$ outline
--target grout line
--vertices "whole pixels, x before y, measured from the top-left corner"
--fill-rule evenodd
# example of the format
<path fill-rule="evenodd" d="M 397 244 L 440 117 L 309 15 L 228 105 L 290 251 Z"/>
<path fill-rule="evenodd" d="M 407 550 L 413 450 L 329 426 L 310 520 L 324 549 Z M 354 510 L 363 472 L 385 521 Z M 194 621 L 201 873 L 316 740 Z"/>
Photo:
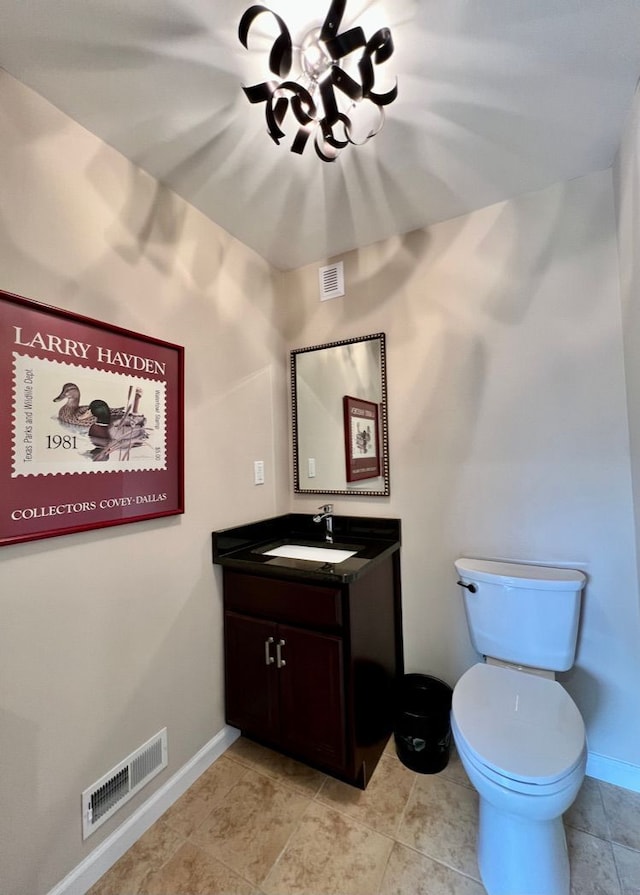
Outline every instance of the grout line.
<path fill-rule="evenodd" d="M 621 878 L 615 858 L 615 854 L 612 841 L 609 839 L 603 839 L 595 834 L 575 827 L 570 828 L 577 831 L 579 835 L 588 837 L 608 846 L 611 859 L 613 863 L 613 868 L 615 873 L 615 877 L 618 884 L 618 892 L 614 895 L 625 895 L 625 890 L 623 887 Z M 571 874 L 573 871 L 574 867 L 572 859 L 572 850 L 568 841 L 567 842 Z"/>
<path fill-rule="evenodd" d="M 243 768 L 267 779 L 272 782 L 280 784 L 299 795 L 304 796 L 313 800 L 324 784 L 324 779 L 317 790 L 313 792 L 307 786 L 306 788 L 283 775 L 260 766 L 241 763 Z"/>
<path fill-rule="evenodd" d="M 261 884 L 252 880 L 243 873 L 239 871 L 218 855 L 214 855 L 201 844 L 197 842 L 191 842 L 192 845 L 207 855 L 207 857 L 219 863 L 232 873 L 236 877 L 240 878 L 254 889 Z"/>
<path fill-rule="evenodd" d="M 612 832 L 610 820 L 609 815 L 607 811 L 603 792 L 600 783 L 600 781 L 596 781 L 599 800 L 606 823 L 606 827 L 609 841 L 612 841 Z"/>
<path fill-rule="evenodd" d="M 381 890 L 385 880 L 387 871 L 393 851 L 397 843 L 397 840 L 393 839 L 391 847 L 388 855 L 381 875 L 380 880 L 376 893 L 376 895 L 380 895 Z"/>
<path fill-rule="evenodd" d="M 363 820 L 354 816 L 336 805 L 318 801 L 316 804 L 324 810 L 335 813 L 348 820 L 352 823 L 393 842 L 397 841 L 394 833 L 387 833 L 380 830 Z"/>
<path fill-rule="evenodd" d="M 323 780 L 315 793 L 314 792 L 313 800 L 321 804 L 319 797 L 320 797 L 324 789 L 327 785 L 330 778 L 327 776 L 325 776 L 324 780 Z"/>
<path fill-rule="evenodd" d="M 614 868 L 618 882 L 619 890 L 622 895 L 627 891 L 623 884 L 623 881 L 616 857 L 615 852 L 612 844 L 611 846 L 612 856 L 613 858 Z"/>
<path fill-rule="evenodd" d="M 438 864 L 455 873 L 476 883 L 482 884 L 479 872 L 477 877 L 454 866 L 448 863 L 443 859 L 421 850 L 415 846 L 397 839 L 396 841 L 398 845 L 411 851 L 420 857 L 431 861 Z"/>
<path fill-rule="evenodd" d="M 286 851 L 294 835 L 298 832 L 309 809 L 313 800 L 310 800 L 309 804 L 307 805 L 294 826 L 291 832 L 279 853 L 267 872 L 261 880 L 259 886 L 261 890 L 270 875 L 275 869 Z"/>
<path fill-rule="evenodd" d="M 620 892 L 624 895 L 635 895 L 636 890 L 627 888 L 623 879 L 621 867 L 620 868 L 616 854 L 616 850 L 618 849 L 623 852 L 626 851 L 640 855 L 640 850 L 633 849 L 618 843 L 611 843 L 615 869 L 617 874 L 620 887 Z M 640 888 L 636 891 L 640 892 Z"/>
<path fill-rule="evenodd" d="M 285 777 L 279 776 L 264 770 L 255 768 L 249 769 L 274 783 L 282 786 L 289 791 L 294 793 L 299 796 L 307 798 L 311 801 L 315 800 L 315 796 L 319 790 L 315 792 L 296 784 Z"/>
<path fill-rule="evenodd" d="M 223 755 L 226 758 L 236 764 L 241 766 L 245 768 L 252 768 L 253 766 L 245 759 L 236 755 L 231 753 L 228 749 Z"/>
<path fill-rule="evenodd" d="M 603 787 L 609 787 L 624 793 L 633 792 L 607 782 L 596 779 L 598 789 L 607 827 L 607 840 L 613 845 L 617 845 L 627 849 L 633 852 L 640 852 L 640 848 L 635 848 L 627 843 L 622 842 L 615 838 L 612 832 L 611 815 L 607 808 Z M 590 835 L 596 835 L 592 833 Z M 586 832 L 591 832 L 587 830 Z"/>
<path fill-rule="evenodd" d="M 399 817 L 395 830 L 394 836 L 397 837 L 399 834 L 405 819 L 406 813 L 409 805 L 413 797 L 415 789 L 417 785 L 418 775 L 413 771 L 413 781 L 409 793 Z"/>

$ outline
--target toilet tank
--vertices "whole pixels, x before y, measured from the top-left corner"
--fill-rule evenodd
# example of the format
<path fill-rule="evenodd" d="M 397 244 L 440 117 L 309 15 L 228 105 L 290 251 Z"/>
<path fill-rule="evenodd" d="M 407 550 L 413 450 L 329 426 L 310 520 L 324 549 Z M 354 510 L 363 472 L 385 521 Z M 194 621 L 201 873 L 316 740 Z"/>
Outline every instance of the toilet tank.
<path fill-rule="evenodd" d="M 565 671 L 572 667 L 575 657 L 582 590 L 586 582 L 586 576 L 578 570 L 484 560 L 461 558 L 455 564 L 462 590 L 471 641 L 475 649 L 484 656 L 531 667 L 553 671 Z"/>

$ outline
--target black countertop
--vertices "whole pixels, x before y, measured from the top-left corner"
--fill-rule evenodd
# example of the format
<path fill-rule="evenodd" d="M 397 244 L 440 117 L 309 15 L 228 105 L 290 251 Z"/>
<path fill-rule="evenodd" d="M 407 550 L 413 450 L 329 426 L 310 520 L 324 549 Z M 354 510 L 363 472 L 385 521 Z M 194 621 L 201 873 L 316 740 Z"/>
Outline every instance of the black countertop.
<path fill-rule="evenodd" d="M 288 514 L 227 529 L 212 532 L 213 563 L 251 574 L 328 584 L 348 583 L 368 572 L 380 562 L 401 548 L 401 521 L 397 519 L 333 515 L 333 544 L 326 543 L 324 523 L 314 523 L 311 514 Z M 355 555 L 339 563 L 268 556 L 265 551 L 285 544 L 299 544 L 308 546 L 355 550 Z"/>

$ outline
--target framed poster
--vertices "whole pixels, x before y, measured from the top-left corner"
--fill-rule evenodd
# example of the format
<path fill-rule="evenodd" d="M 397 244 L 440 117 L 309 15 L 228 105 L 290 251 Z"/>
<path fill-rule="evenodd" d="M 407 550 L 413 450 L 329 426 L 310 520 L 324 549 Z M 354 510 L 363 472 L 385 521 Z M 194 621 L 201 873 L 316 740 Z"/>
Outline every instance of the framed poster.
<path fill-rule="evenodd" d="M 345 395 L 343 399 L 345 446 L 346 472 L 347 483 L 380 476 L 379 421 L 379 411 L 376 403 Z"/>
<path fill-rule="evenodd" d="M 4 411 L 0 416 L 0 546 L 174 514 L 184 513 L 184 348 L 23 298 L 0 290 L 0 405 Z"/>

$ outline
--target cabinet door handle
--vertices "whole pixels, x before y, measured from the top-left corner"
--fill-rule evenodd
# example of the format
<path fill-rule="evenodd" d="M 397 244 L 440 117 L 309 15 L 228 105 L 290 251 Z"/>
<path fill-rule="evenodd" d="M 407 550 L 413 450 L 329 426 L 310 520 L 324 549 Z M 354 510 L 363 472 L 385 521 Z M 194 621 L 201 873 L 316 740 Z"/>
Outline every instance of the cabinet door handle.
<path fill-rule="evenodd" d="M 286 660 L 282 658 L 282 648 L 285 644 L 285 640 L 282 639 L 277 642 L 276 647 L 276 663 L 278 670 L 286 665 Z"/>
<path fill-rule="evenodd" d="M 274 659 L 270 652 L 270 646 L 274 641 L 274 637 L 269 637 L 265 642 L 264 646 L 265 648 L 265 664 L 268 666 L 274 663 Z"/>

